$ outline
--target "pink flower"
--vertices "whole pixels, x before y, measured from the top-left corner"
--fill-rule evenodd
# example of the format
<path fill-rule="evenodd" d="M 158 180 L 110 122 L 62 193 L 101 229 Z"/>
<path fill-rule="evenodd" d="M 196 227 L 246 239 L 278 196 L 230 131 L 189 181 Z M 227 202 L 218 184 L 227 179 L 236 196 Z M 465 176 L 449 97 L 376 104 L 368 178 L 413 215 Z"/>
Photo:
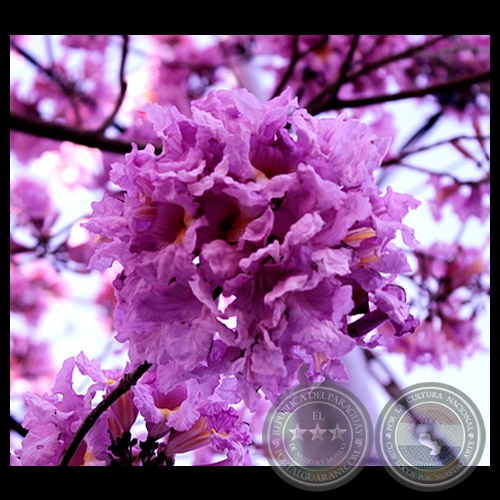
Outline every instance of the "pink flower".
<path fill-rule="evenodd" d="M 87 50 L 92 51 L 104 52 L 110 41 L 110 35 L 65 35 L 61 43 L 64 46 L 74 48 L 82 48 Z"/>
<path fill-rule="evenodd" d="M 50 346 L 48 342 L 37 342 L 27 337 L 11 333 L 10 340 L 11 338 L 10 362 L 11 380 L 18 378 L 31 380 L 35 380 L 40 377 L 53 375 L 54 370 L 52 356 L 51 358 Z"/>
<path fill-rule="evenodd" d="M 414 330 L 416 323 L 405 304 L 405 294 L 391 284 L 398 274 L 409 270 L 404 253 L 391 243 L 399 231 L 409 247 L 417 245 L 412 231 L 401 222 L 406 212 L 419 204 L 411 196 L 395 193 L 389 188 L 383 196 L 375 183 L 374 174 L 388 148 L 388 140 L 378 140 L 367 126 L 354 119 L 315 119 L 299 107 L 290 90 L 264 104 L 244 90 L 210 92 L 206 99 L 193 101 L 190 118 L 173 109 L 150 104 L 146 109 L 164 148 L 158 157 L 151 146 L 139 151 L 135 145 L 122 163 L 114 163 L 110 177 L 124 192 L 119 195 L 106 194 L 101 202 L 94 204 L 94 216 L 85 227 L 106 238 L 91 259 L 91 265 L 103 268 L 118 260 L 124 269 L 114 282 L 118 302 L 114 319 L 119 341 L 129 342 L 133 362 L 149 361 L 157 367 L 159 389 L 165 394 L 187 380 L 194 380 L 212 394 L 221 374 L 238 382 L 232 396 L 256 408 L 259 387 L 270 397 L 276 397 L 293 384 L 302 365 L 311 379 L 329 376 L 336 380 L 347 378 L 342 358 L 358 344 L 365 345 L 365 335 L 386 319 L 395 325 L 398 336 Z M 376 323 L 368 322 L 359 330 L 349 316 L 358 314 L 381 316 Z M 234 328 L 226 324 L 231 317 L 237 321 Z"/>
<path fill-rule="evenodd" d="M 456 244 L 435 244 L 426 250 L 419 250 L 417 254 L 419 265 L 415 281 L 428 296 L 427 315 L 413 335 L 392 339 L 388 347 L 391 351 L 404 353 L 409 367 L 417 363 L 431 363 L 437 368 L 442 368 L 445 363 L 460 365 L 464 358 L 481 349 L 480 334 L 475 324 L 476 317 L 483 307 L 482 298 L 489 290 L 482 278 L 488 271 L 488 266 L 482 256 L 482 248 L 465 248 Z"/>
<path fill-rule="evenodd" d="M 51 139 L 40 138 L 35 136 L 15 131 L 10 131 L 10 149 L 15 155 L 18 161 L 24 164 L 29 164 L 29 162 L 42 155 L 45 151 L 58 149 L 59 143 Z M 10 112 L 27 118 L 40 119 L 40 114 L 37 109 L 37 103 L 36 99 L 32 99 L 28 100 L 24 97 L 20 97 L 19 86 L 19 81 L 11 83 L 10 100 Z"/>
<path fill-rule="evenodd" d="M 53 205 L 51 197 L 45 185 L 33 179 L 29 178 L 19 177 L 11 186 L 11 209 L 17 216 L 17 225 L 32 225 L 36 231 L 36 235 L 42 234 L 47 235 L 58 216 L 58 212 Z"/>
<path fill-rule="evenodd" d="M 171 390 L 167 392 L 161 391 L 155 377 L 145 377 L 147 380 L 142 380 L 133 390 L 135 404 L 145 418 L 148 431 L 148 436 L 154 439 L 158 439 L 170 433 L 171 429 L 176 429 L 176 431 L 183 431 L 191 427 L 195 421 L 199 418 L 199 413 L 196 407 L 198 402 L 198 395 L 193 389 L 192 384 L 189 388 L 184 384 L 179 384 Z"/>
<path fill-rule="evenodd" d="M 59 297 L 64 294 L 65 288 L 59 275 L 53 267 L 46 261 L 38 260 L 22 265 L 17 265 L 11 262 L 10 269 L 10 310 L 14 313 L 22 314 L 27 321 L 33 325 L 39 321 L 52 298 Z"/>
<path fill-rule="evenodd" d="M 489 179 L 483 181 L 466 184 L 462 184 L 456 181 L 446 182 L 443 176 L 430 175 L 428 184 L 432 185 L 436 192 L 434 199 L 430 203 L 431 212 L 435 220 L 441 220 L 443 207 L 448 203 L 463 223 L 470 217 L 475 216 L 482 222 L 486 220 L 490 213 L 489 201 L 490 189 Z"/>
<path fill-rule="evenodd" d="M 92 409 L 91 403 L 96 391 L 103 388 L 103 384 L 94 384 L 85 395 L 76 394 L 72 386 L 72 376 L 74 368 L 77 363 L 74 358 L 70 358 L 64 362 L 62 367 L 57 375 L 53 389 L 51 393 L 38 396 L 29 393 L 26 398 L 28 409 L 24 419 L 23 425 L 28 431 L 28 435 L 22 440 L 22 449 L 16 450 L 16 454 L 20 459 L 23 466 L 53 466 L 58 464 L 65 449 L 69 444 L 83 420 Z M 80 445 L 72 459 L 69 465 L 101 464 L 107 457 L 107 450 L 110 442 L 108 432 L 107 418 L 103 415 L 94 425 Z"/>
<path fill-rule="evenodd" d="M 200 417 L 188 430 L 172 433 L 164 449 L 164 453 L 168 456 L 173 456 L 177 454 L 195 450 L 205 446 L 210 445 L 219 452 L 227 452 L 227 457 L 220 462 L 202 465 L 250 465 L 247 447 L 251 441 L 251 437 L 248 425 L 241 421 L 239 414 L 234 408 L 229 408 L 223 403 L 214 403 L 208 402 L 199 408 Z"/>

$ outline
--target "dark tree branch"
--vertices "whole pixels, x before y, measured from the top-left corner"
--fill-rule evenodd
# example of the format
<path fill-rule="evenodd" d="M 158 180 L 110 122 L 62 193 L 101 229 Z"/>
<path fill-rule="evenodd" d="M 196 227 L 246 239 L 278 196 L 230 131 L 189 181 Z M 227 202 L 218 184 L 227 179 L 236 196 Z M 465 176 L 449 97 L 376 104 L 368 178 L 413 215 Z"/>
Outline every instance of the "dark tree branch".
<path fill-rule="evenodd" d="M 364 53 L 360 53 L 360 60 L 356 61 L 356 65 L 362 68 L 366 68 L 366 66 L 370 65 L 369 60 L 372 56 L 376 49 L 380 47 L 380 46 L 389 35 L 378 35 L 377 39 L 374 42 L 371 48 Z"/>
<path fill-rule="evenodd" d="M 288 66 L 279 83 L 276 87 L 274 92 L 272 96 L 273 98 L 279 95 L 283 90 L 286 84 L 291 77 L 295 69 L 296 65 L 302 56 L 298 49 L 298 44 L 300 35 L 292 35 L 294 36 L 292 44 L 292 55 Z"/>
<path fill-rule="evenodd" d="M 97 131 L 97 132 L 102 133 L 106 130 L 108 126 L 112 125 L 117 114 L 124 100 L 127 88 L 127 83 L 125 79 L 125 65 L 128 51 L 129 35 L 123 35 L 122 53 L 119 74 L 119 79 L 120 91 L 119 95 L 112 112 Z"/>
<path fill-rule="evenodd" d="M 28 430 L 26 429 L 10 415 L 10 430 L 17 432 L 17 433 L 23 437 L 24 437 L 28 434 Z"/>
<path fill-rule="evenodd" d="M 299 61 L 309 54 L 319 49 L 323 46 L 328 43 L 329 35 L 324 36 L 316 43 L 311 46 L 303 52 L 299 52 L 298 45 L 300 35 L 294 35 L 292 49 L 292 55 L 288 66 L 281 80 L 276 87 L 275 91 L 273 93 L 272 97 L 277 97 L 281 93 L 292 76 L 296 66 Z"/>
<path fill-rule="evenodd" d="M 429 118 L 424 125 L 417 130 L 405 143 L 400 149 L 401 152 L 404 152 L 409 147 L 420 139 L 435 126 L 435 125 L 444 114 L 444 110 L 443 108 Z"/>
<path fill-rule="evenodd" d="M 468 87 L 476 83 L 489 80 L 490 78 L 490 70 L 483 72 L 458 78 L 426 87 L 407 90 L 397 93 L 343 100 L 341 99 L 335 99 L 324 105 L 317 106 L 313 104 L 309 104 L 307 108 L 310 114 L 314 115 L 323 111 L 367 106 L 411 98 L 422 97 L 432 94 L 437 94 L 451 90 L 455 90 L 464 87 Z"/>
<path fill-rule="evenodd" d="M 10 42 L 10 46 L 26 60 L 36 67 L 40 71 L 57 84 L 70 100 L 75 107 L 74 98 L 76 96 L 83 102 L 91 106 L 95 106 L 96 104 L 95 100 L 77 89 L 74 83 L 68 81 L 62 77 L 51 68 L 48 68 L 44 66 L 34 57 L 25 50 L 17 45 L 12 39 Z"/>
<path fill-rule="evenodd" d="M 374 63 L 363 65 L 359 70 L 348 75 L 348 81 L 352 81 L 363 75 L 367 74 L 379 68 L 391 63 L 404 59 L 409 58 L 435 44 L 438 42 L 443 40 L 452 36 L 453 35 L 441 35 L 420 44 L 413 46 L 401 52 L 391 55 L 385 57 L 373 62 Z"/>
<path fill-rule="evenodd" d="M 125 374 L 115 389 L 114 389 L 92 410 L 82 423 L 70 444 L 63 454 L 59 466 L 68 466 L 79 445 L 101 415 L 115 402 L 123 395 L 131 389 L 152 365 L 148 362 L 144 362 L 133 372 L 129 374 Z"/>
<path fill-rule="evenodd" d="M 351 43 L 349 51 L 340 69 L 339 75 L 337 79 L 331 86 L 331 99 L 335 100 L 342 85 L 347 81 L 348 77 L 348 73 L 357 47 L 360 39 L 361 35 L 354 35 Z"/>
<path fill-rule="evenodd" d="M 490 183 L 490 174 L 488 171 L 482 178 L 475 180 L 461 180 L 454 175 L 450 172 L 444 171 L 432 171 L 425 167 L 419 166 L 401 161 L 397 163 L 398 168 L 404 168 L 429 175 L 431 175 L 450 178 L 454 182 L 459 185 L 476 186 L 482 184 Z M 381 165 L 384 167 L 389 167 L 392 165 Z"/>
<path fill-rule="evenodd" d="M 405 158 L 411 155 L 430 150 L 444 145 L 448 145 L 461 140 L 474 140 L 480 142 L 491 139 L 489 135 L 474 136 L 466 135 L 460 135 L 447 139 L 438 141 L 431 144 L 425 145 L 420 147 L 416 149 L 402 151 L 397 157 L 389 158 L 383 161 L 381 165 L 383 167 L 385 167 L 397 164 Z"/>
<path fill-rule="evenodd" d="M 37 119 L 30 119 L 19 115 L 15 113 L 11 113 L 9 122 L 10 130 L 17 131 L 36 136 L 61 141 L 69 141 L 78 144 L 99 149 L 110 152 L 125 154 L 131 151 L 131 142 L 136 142 L 140 150 L 146 146 L 145 143 L 133 141 L 126 141 L 108 138 L 93 131 L 80 130 L 70 127 Z M 155 144 L 155 153 L 160 155 L 162 148 L 160 145 Z"/>
<path fill-rule="evenodd" d="M 402 389 L 396 381 L 394 376 L 385 363 L 381 362 L 383 361 L 371 351 L 367 349 L 362 349 L 368 364 L 368 368 L 372 374 L 379 382 L 386 391 L 391 397 L 395 397 Z M 383 371 L 385 376 L 380 377 L 380 370 L 376 370 L 374 365 L 378 365 L 381 370 Z"/>
<path fill-rule="evenodd" d="M 418 45 L 409 48 L 401 52 L 383 58 L 370 64 L 365 64 L 357 71 L 349 74 L 343 79 L 343 83 L 354 81 L 361 76 L 369 73 L 381 67 L 393 62 L 411 57 L 415 54 L 442 40 L 452 35 L 441 35 L 433 39 Z M 310 114 L 314 114 L 329 109 L 337 109 L 328 107 L 328 101 L 334 101 L 337 95 L 339 88 L 336 81 L 327 86 L 326 88 L 308 102 L 305 108 L 319 110 Z"/>
<path fill-rule="evenodd" d="M 58 85 L 69 100 L 75 113 L 77 124 L 81 127 L 81 118 L 77 100 L 95 109 L 97 105 L 96 101 L 93 97 L 78 89 L 75 82 L 70 81 L 66 78 L 58 73 L 51 67 L 47 67 L 43 65 L 32 55 L 24 49 L 17 45 L 14 40 L 10 40 L 10 46 L 27 61 L 39 70 L 43 74 Z M 120 70 L 120 93 L 114 109 L 110 116 L 96 132 L 102 132 L 109 126 L 113 126 L 122 133 L 124 131 L 123 127 L 113 121 L 122 104 L 126 90 L 126 83 L 124 79 L 124 70 L 125 62 L 129 47 L 128 45 L 129 35 L 123 35 L 124 41 L 122 52 L 122 58 Z M 52 62 L 52 66 L 54 60 L 49 37 L 45 37 L 47 47 L 48 57 Z"/>

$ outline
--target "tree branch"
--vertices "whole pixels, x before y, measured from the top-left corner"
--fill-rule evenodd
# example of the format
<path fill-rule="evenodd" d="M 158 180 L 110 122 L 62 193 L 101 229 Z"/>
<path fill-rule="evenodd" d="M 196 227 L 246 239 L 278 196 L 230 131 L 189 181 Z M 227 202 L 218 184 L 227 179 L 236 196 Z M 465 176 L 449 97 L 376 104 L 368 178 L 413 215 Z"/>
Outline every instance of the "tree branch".
<path fill-rule="evenodd" d="M 129 153 L 132 149 L 131 145 L 131 141 L 126 141 L 108 138 L 93 131 L 80 130 L 70 127 L 42 120 L 29 118 L 24 117 L 15 113 L 10 113 L 9 125 L 11 130 L 17 131 L 36 136 L 51 139 L 58 141 L 68 141 L 89 147 L 93 147 L 105 151 L 123 154 Z M 161 145 L 155 144 L 155 153 L 160 154 L 162 150 Z M 133 141 L 137 143 L 139 149 L 143 149 L 147 143 Z"/>
<path fill-rule="evenodd" d="M 9 44 L 15 51 L 49 78 L 55 82 L 67 96 L 71 100 L 73 96 L 77 96 L 81 101 L 92 106 L 96 105 L 95 100 L 77 89 L 74 83 L 69 82 L 51 68 L 48 68 L 42 65 L 38 60 L 25 50 L 17 45 L 12 39 Z"/>
<path fill-rule="evenodd" d="M 129 374 L 125 374 L 115 389 L 108 394 L 89 414 L 82 423 L 70 444 L 63 454 L 59 466 L 68 466 L 79 445 L 101 415 L 115 402 L 135 385 L 142 376 L 152 365 L 148 362 L 144 362 L 133 372 Z"/>
<path fill-rule="evenodd" d="M 292 55 L 288 67 L 283 75 L 281 80 L 276 87 L 273 93 L 272 98 L 277 97 L 283 90 L 286 84 L 291 77 L 294 71 L 296 65 L 302 56 L 298 49 L 298 44 L 300 35 L 294 35 L 292 43 Z"/>
<path fill-rule="evenodd" d="M 351 81 L 361 76 L 369 73 L 381 67 L 394 62 L 411 57 L 417 53 L 422 51 L 442 40 L 450 37 L 453 35 L 440 35 L 421 44 L 413 46 L 401 52 L 391 55 L 389 55 L 370 64 L 365 65 L 357 71 L 348 75 L 348 80 Z"/>
<path fill-rule="evenodd" d="M 452 35 L 440 35 L 433 39 L 407 49 L 401 52 L 384 57 L 370 64 L 365 64 L 357 71 L 346 75 L 342 82 L 344 83 L 356 80 L 360 76 L 367 74 L 383 66 L 396 61 L 408 58 L 434 44 Z M 330 84 L 317 95 L 309 101 L 305 108 L 317 110 L 314 113 L 310 111 L 311 115 L 319 112 L 334 108 L 328 107 L 329 102 L 332 102 L 336 97 L 340 88 L 337 81 Z M 327 102 L 325 103 L 326 96 L 330 96 Z"/>
<path fill-rule="evenodd" d="M 24 437 L 28 434 L 28 430 L 26 429 L 16 420 L 14 418 L 11 414 L 10 416 L 10 430 L 17 432 L 17 433 L 23 437 Z"/>
<path fill-rule="evenodd" d="M 129 37 L 128 35 L 123 35 L 122 54 L 120 67 L 119 74 L 119 79 L 120 91 L 119 95 L 112 112 L 110 115 L 97 130 L 97 132 L 102 133 L 106 130 L 108 126 L 112 125 L 116 115 L 118 112 L 123 102 L 126 93 L 127 87 L 127 83 L 125 79 L 125 63 L 127 58 Z"/>
<path fill-rule="evenodd" d="M 325 35 L 317 42 L 312 45 L 304 51 L 300 53 L 298 44 L 300 35 L 294 35 L 293 43 L 292 48 L 292 54 L 289 65 L 282 78 L 278 85 L 273 93 L 272 97 L 277 97 L 281 93 L 292 76 L 298 62 L 305 57 L 311 53 L 319 49 L 328 43 L 329 35 Z"/>
<path fill-rule="evenodd" d="M 354 35 L 351 43 L 349 51 L 340 69 L 339 75 L 336 81 L 329 87 L 331 92 L 331 99 L 336 101 L 339 90 L 342 86 L 348 79 L 348 73 L 357 47 L 360 39 L 361 35 Z"/>
<path fill-rule="evenodd" d="M 446 171 L 432 171 L 425 167 L 419 166 L 400 161 L 398 164 L 398 167 L 405 168 L 418 172 L 424 173 L 424 174 L 450 178 L 452 181 L 461 186 L 476 186 L 482 184 L 490 183 L 490 174 L 488 171 L 481 179 L 471 180 L 461 180 L 451 173 Z"/>
<path fill-rule="evenodd" d="M 437 94 L 462 87 L 469 86 L 475 83 L 490 80 L 490 70 L 483 72 L 458 78 L 426 87 L 407 90 L 392 94 L 385 94 L 377 96 L 365 97 L 344 100 L 340 99 L 335 99 L 329 102 L 325 105 L 318 106 L 309 104 L 307 107 L 309 113 L 313 115 L 323 111 L 367 106 L 405 99 L 425 96 L 431 94 Z"/>
<path fill-rule="evenodd" d="M 379 382 L 386 391 L 391 397 L 395 397 L 402 389 L 396 381 L 394 376 L 385 363 L 377 356 L 371 351 L 367 349 L 363 349 L 363 352 L 367 361 L 369 370 Z M 374 365 L 378 365 L 381 370 L 383 371 L 385 376 L 381 377 L 380 375 L 380 371 L 375 370 Z"/>
<path fill-rule="evenodd" d="M 421 146 L 417 149 L 407 150 L 401 152 L 397 157 L 389 158 L 383 161 L 381 165 L 383 167 L 385 167 L 397 164 L 405 158 L 411 155 L 427 151 L 444 145 L 448 145 L 461 140 L 468 140 L 483 141 L 491 139 L 489 135 L 474 136 L 466 135 L 460 135 L 447 139 L 438 141 L 431 144 Z"/>

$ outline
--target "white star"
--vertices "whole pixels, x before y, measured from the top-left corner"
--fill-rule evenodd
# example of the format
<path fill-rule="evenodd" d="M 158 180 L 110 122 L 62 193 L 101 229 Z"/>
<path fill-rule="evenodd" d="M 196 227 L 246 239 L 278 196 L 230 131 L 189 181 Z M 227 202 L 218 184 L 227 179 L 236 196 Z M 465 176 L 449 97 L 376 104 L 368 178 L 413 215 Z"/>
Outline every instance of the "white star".
<path fill-rule="evenodd" d="M 331 441 L 333 441 L 338 438 L 343 441 L 343 439 L 342 434 L 346 432 L 348 430 L 346 429 L 340 429 L 338 422 L 335 429 L 329 429 L 329 433 L 330 431 L 332 433 L 332 437 Z"/>
<path fill-rule="evenodd" d="M 297 422 L 295 429 L 289 429 L 287 430 L 293 434 L 292 441 L 292 442 L 297 438 L 303 441 L 304 440 L 302 436 L 306 431 L 306 429 L 300 429 L 299 425 Z"/>
<path fill-rule="evenodd" d="M 313 435 L 312 439 L 310 440 L 314 441 L 315 439 L 319 439 L 323 441 L 323 435 L 326 431 L 326 429 L 320 429 L 318 424 L 317 423 L 315 429 L 309 429 L 309 433 L 310 431 Z"/>

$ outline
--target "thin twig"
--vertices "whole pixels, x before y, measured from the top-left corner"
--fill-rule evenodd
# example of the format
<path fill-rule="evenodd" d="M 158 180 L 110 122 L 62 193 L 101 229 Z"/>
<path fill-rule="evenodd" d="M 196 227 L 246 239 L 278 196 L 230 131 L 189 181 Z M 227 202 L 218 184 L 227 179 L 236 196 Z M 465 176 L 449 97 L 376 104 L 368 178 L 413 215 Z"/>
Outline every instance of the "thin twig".
<path fill-rule="evenodd" d="M 116 102 L 113 110 L 110 115 L 97 130 L 97 132 L 102 133 L 112 124 L 124 100 L 127 88 L 127 83 L 125 79 L 125 65 L 128 51 L 129 35 L 122 35 L 123 39 L 121 61 L 119 73 L 119 78 L 120 92 L 118 98 Z"/>
<path fill-rule="evenodd" d="M 418 166 L 403 162 L 399 162 L 397 166 L 430 175 L 433 175 L 443 177 L 448 177 L 458 184 L 461 185 L 475 186 L 481 184 L 485 184 L 490 182 L 490 175 L 488 171 L 481 179 L 473 180 L 461 180 L 449 172 L 443 171 L 432 171 L 424 167 Z"/>
<path fill-rule="evenodd" d="M 425 123 L 406 141 L 404 145 L 400 147 L 400 153 L 402 153 L 406 150 L 413 144 L 417 142 L 429 132 L 436 124 L 444 114 L 444 108 L 441 108 L 438 112 L 429 117 Z"/>
<path fill-rule="evenodd" d="M 391 397 L 396 397 L 397 394 L 401 392 L 402 388 L 400 386 L 396 381 L 393 374 L 384 362 L 370 350 L 364 349 L 363 351 L 368 364 L 368 369 L 377 380 Z M 380 378 L 377 371 L 373 368 L 375 363 L 384 371 L 387 379 L 385 381 Z"/>
<path fill-rule="evenodd" d="M 491 139 L 489 135 L 482 136 L 466 135 L 460 135 L 449 139 L 443 140 L 438 141 L 431 144 L 422 146 L 417 149 L 403 151 L 399 156 L 385 160 L 383 161 L 381 166 L 385 167 L 391 165 L 396 164 L 408 156 L 414 154 L 419 153 L 458 141 L 463 140 L 472 140 L 483 141 Z"/>
<path fill-rule="evenodd" d="M 94 99 L 77 89 L 73 83 L 69 82 L 51 68 L 48 68 L 44 66 L 33 56 L 24 49 L 18 46 L 12 39 L 10 42 L 10 46 L 25 59 L 58 85 L 70 100 L 73 106 L 76 105 L 73 98 L 78 97 L 82 102 L 95 107 L 96 103 Z M 79 110 L 75 110 L 76 114 Z"/>
<path fill-rule="evenodd" d="M 129 374 L 125 374 L 115 389 L 108 394 L 89 414 L 82 423 L 62 457 L 59 466 L 68 466 L 73 456 L 81 442 L 100 416 L 115 402 L 135 385 L 142 376 L 152 365 L 148 362 L 144 362 L 133 372 Z"/>

